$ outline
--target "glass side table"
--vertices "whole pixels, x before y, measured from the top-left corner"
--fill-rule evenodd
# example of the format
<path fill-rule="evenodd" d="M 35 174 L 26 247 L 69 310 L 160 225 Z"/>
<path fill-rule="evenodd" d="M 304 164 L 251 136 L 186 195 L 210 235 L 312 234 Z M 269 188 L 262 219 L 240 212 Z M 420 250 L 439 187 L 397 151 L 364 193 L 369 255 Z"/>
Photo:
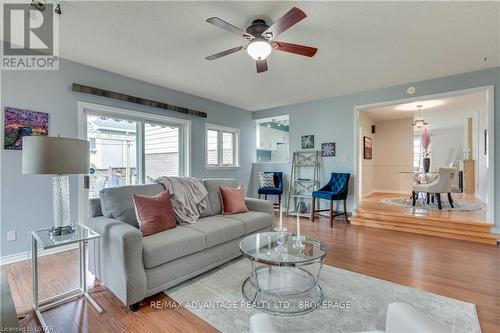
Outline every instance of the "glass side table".
<path fill-rule="evenodd" d="M 86 253 L 87 245 L 89 240 L 95 240 L 99 249 L 99 234 L 87 227 L 81 224 L 77 224 L 73 233 L 55 236 L 50 233 L 50 228 L 33 231 L 31 232 L 32 240 L 32 281 L 33 297 L 32 304 L 36 315 L 41 325 L 42 329 L 46 330 L 48 327 L 41 313 L 42 311 L 50 309 L 80 297 L 84 296 L 100 314 L 104 312 L 97 302 L 88 294 L 86 276 L 87 271 L 86 262 Z M 38 247 L 44 250 L 77 243 L 78 242 L 80 283 L 80 287 L 42 300 L 39 299 L 38 280 Z M 100 251 L 96 251 L 98 256 Z"/>

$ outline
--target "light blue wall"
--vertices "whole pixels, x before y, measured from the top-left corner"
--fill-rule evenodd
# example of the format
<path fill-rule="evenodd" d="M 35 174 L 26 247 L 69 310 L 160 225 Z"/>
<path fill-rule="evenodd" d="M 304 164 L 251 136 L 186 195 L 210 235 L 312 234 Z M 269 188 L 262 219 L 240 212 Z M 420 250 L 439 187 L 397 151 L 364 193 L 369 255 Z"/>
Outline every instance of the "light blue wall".
<path fill-rule="evenodd" d="M 495 85 L 495 132 L 500 129 L 500 116 L 498 112 L 500 106 L 500 67 L 492 69 L 468 73 L 381 89 L 288 106 L 259 111 L 254 113 L 254 118 L 256 119 L 288 114 L 290 118 L 290 151 L 300 150 L 300 136 L 311 134 L 315 135 L 315 148 L 319 149 L 321 142 L 336 142 L 337 156 L 332 158 L 322 158 L 322 173 L 323 183 L 327 181 L 331 171 L 350 172 L 353 176 L 355 171 L 354 158 L 354 106 L 428 95 L 491 85 Z M 500 134 L 496 133 L 495 142 L 495 191 L 496 203 L 500 202 Z M 351 182 L 349 205 L 352 210 L 354 183 L 358 180 L 354 177 Z M 500 204 L 495 204 L 495 220 L 498 226 L 500 222 Z M 405 90 L 410 86 L 414 86 L 416 91 L 415 95 L 408 95 Z M 343 155 L 347 157 L 345 161 L 341 160 Z"/>
<path fill-rule="evenodd" d="M 192 176 L 197 178 L 220 177 L 234 177 L 251 191 L 250 181 L 251 167 L 255 154 L 255 126 L 250 112 L 202 98 L 171 90 L 73 62 L 62 60 L 58 71 L 3 71 L 1 81 L 2 125 L 4 107 L 9 106 L 49 113 L 49 135 L 60 135 L 64 137 L 77 137 L 77 102 L 81 101 L 112 106 L 188 119 L 192 119 Z M 21 151 L 3 150 L 3 134 L 2 136 L 1 159 L 1 212 L 0 216 L 1 240 L 1 256 L 7 255 L 27 250 L 29 242 L 28 231 L 51 226 L 52 211 L 51 190 L 51 180 L 49 176 L 21 175 Z M 205 155 L 205 125 L 207 121 L 211 123 L 240 128 L 241 132 L 240 144 L 241 148 L 240 160 L 241 168 L 236 170 L 212 171 L 206 170 L 204 161 Z M 208 113 L 207 119 L 151 108 L 73 92 L 70 85 L 74 82 L 187 107 Z M 77 188 L 76 177 L 71 178 L 72 219 L 77 219 Z M 17 230 L 18 241 L 6 243 L 6 233 L 10 230 Z"/>

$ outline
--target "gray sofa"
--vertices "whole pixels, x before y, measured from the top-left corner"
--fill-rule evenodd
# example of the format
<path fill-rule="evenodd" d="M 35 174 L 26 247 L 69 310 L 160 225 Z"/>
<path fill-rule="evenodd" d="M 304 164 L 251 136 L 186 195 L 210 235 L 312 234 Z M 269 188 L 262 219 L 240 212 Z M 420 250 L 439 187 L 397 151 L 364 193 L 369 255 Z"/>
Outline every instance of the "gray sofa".
<path fill-rule="evenodd" d="M 238 185 L 234 180 L 224 179 L 208 179 L 201 181 L 208 192 L 208 208 L 196 223 L 188 225 L 179 225 L 175 228 L 144 237 L 138 228 L 132 194 L 155 195 L 164 190 L 161 184 L 153 184 L 107 188 L 101 191 L 100 198 L 91 200 L 88 226 L 100 234 L 100 260 L 94 261 L 94 246 L 89 246 L 89 268 L 122 302 L 133 310 L 137 309 L 141 300 L 207 271 L 239 256 L 239 242 L 248 234 L 272 230 L 274 222 L 273 206 L 270 201 L 249 198 L 245 199 L 249 212 L 232 215 L 221 215 L 222 207 L 219 191 L 219 185 L 234 187 Z"/>

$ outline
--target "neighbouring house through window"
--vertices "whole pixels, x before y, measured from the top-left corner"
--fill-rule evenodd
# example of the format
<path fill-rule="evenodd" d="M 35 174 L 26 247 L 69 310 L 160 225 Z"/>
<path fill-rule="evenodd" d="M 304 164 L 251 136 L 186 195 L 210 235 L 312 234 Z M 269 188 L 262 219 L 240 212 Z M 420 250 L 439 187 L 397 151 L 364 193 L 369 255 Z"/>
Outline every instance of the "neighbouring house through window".
<path fill-rule="evenodd" d="M 135 114 L 130 116 L 125 112 L 117 114 L 94 111 L 85 111 L 87 125 L 85 134 L 90 142 L 90 155 L 89 198 L 99 197 L 99 193 L 103 188 L 146 183 L 151 183 L 160 176 L 184 176 L 189 175 L 186 157 L 189 137 L 187 133 L 190 122 L 166 117 L 145 115 L 141 117 Z"/>

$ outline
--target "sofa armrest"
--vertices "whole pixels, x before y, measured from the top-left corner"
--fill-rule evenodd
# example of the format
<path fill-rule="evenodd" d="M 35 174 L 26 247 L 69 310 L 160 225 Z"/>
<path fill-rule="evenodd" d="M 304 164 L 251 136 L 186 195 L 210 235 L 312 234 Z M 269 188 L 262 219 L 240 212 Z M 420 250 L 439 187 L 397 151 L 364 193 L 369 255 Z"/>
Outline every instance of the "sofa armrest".
<path fill-rule="evenodd" d="M 271 214 L 272 215 L 274 215 L 274 209 L 273 205 L 271 201 L 259 199 L 251 198 L 245 198 L 245 202 L 248 209 L 252 211 L 258 211 Z"/>
<path fill-rule="evenodd" d="M 143 260 L 143 256 L 142 233 L 136 228 L 118 220 L 100 216 L 88 219 L 88 226 L 95 231 L 100 234 L 100 258 L 98 259 L 99 267 L 98 272 L 94 272 L 109 289 L 126 305 L 130 305 L 140 301 L 145 297 L 147 285 L 146 276 Z M 93 252 L 93 246 L 89 246 L 89 250 Z M 93 269 L 94 265 L 90 264 L 89 269 Z M 93 258 L 92 253 L 88 258 Z"/>

